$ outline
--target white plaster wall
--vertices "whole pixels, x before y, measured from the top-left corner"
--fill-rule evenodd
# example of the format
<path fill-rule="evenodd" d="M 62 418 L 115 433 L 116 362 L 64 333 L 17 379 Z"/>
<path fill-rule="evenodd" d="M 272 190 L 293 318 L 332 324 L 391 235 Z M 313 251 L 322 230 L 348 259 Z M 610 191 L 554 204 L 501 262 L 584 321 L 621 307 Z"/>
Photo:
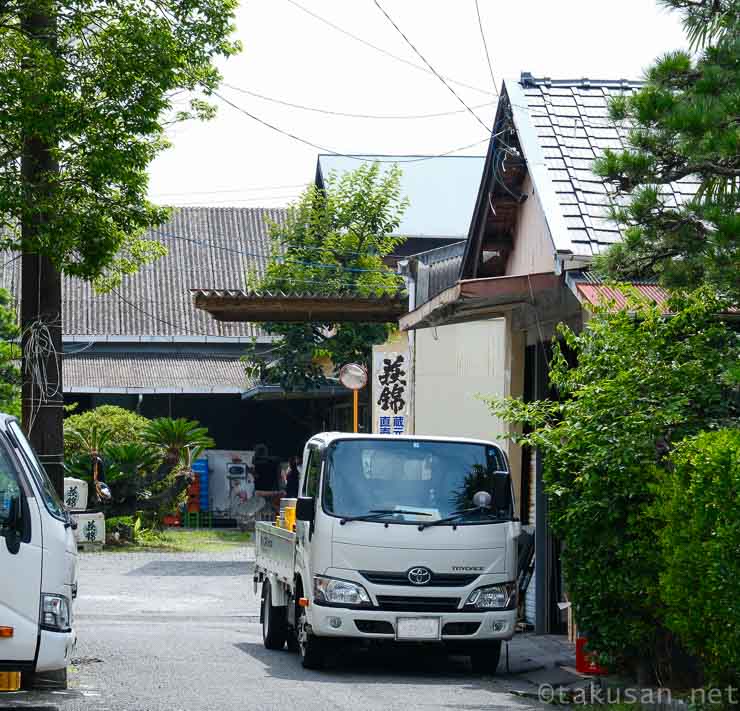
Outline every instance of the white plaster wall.
<path fill-rule="evenodd" d="M 504 395 L 506 391 L 506 326 L 504 318 L 418 330 L 416 334 L 415 385 L 415 430 L 417 434 L 460 436 L 490 439 L 504 431 L 503 423 L 491 416 L 485 404 L 476 398 L 476 394 L 493 395 Z"/>

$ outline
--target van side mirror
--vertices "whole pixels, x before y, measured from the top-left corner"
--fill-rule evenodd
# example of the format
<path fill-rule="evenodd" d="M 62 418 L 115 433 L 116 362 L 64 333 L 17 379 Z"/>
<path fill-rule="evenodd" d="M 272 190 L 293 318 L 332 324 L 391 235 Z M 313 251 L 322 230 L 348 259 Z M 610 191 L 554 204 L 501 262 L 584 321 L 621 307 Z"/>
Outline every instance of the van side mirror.
<path fill-rule="evenodd" d="M 493 509 L 500 515 L 510 515 L 512 508 L 511 478 L 509 473 L 505 471 L 497 471 L 493 473 Z"/>
<path fill-rule="evenodd" d="M 314 497 L 298 497 L 296 504 L 296 520 L 300 521 L 313 522 L 315 517 L 316 509 Z"/>

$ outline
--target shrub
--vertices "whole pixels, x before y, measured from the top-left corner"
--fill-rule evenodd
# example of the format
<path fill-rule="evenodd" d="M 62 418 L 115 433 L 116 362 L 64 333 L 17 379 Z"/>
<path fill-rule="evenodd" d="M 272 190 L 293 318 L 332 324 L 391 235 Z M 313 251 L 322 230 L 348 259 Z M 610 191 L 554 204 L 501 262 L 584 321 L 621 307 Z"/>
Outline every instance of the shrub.
<path fill-rule="evenodd" d="M 660 307 L 633 298 L 627 309 L 599 308 L 579 335 L 561 326 L 560 339 L 554 343 L 549 380 L 561 399 L 527 403 L 510 399 L 491 400 L 492 411 L 507 421 L 526 425 L 531 432 L 515 439 L 544 451 L 544 476 L 549 498 L 549 520 L 553 530 L 564 541 L 563 567 L 577 622 L 595 651 L 608 655 L 612 661 L 646 671 L 657 658 L 665 623 L 660 593 L 660 574 L 664 565 L 661 548 L 655 544 L 661 522 L 653 505 L 666 469 L 666 456 L 675 444 L 706 429 L 719 427 L 738 415 L 729 384 L 737 377 L 738 335 L 716 317 L 726 306 L 706 291 L 672 298 L 669 304 L 673 315 L 667 319 Z"/>
<path fill-rule="evenodd" d="M 96 431 L 101 432 L 106 432 L 105 445 L 118 445 L 140 443 L 143 431 L 150 420 L 132 411 L 114 405 L 104 405 L 83 413 L 69 416 L 64 420 L 65 440 L 65 457 L 71 457 L 82 454 L 90 454 L 82 441 L 93 439 Z"/>
<path fill-rule="evenodd" d="M 740 429 L 724 429 L 716 432 L 705 432 L 680 444 L 671 458 L 676 466 L 668 476 L 658 506 L 665 522 L 660 538 L 666 567 L 660 581 L 661 594 L 666 610 L 666 624 L 679 638 L 685 647 L 702 661 L 709 683 L 719 686 L 740 686 Z"/>

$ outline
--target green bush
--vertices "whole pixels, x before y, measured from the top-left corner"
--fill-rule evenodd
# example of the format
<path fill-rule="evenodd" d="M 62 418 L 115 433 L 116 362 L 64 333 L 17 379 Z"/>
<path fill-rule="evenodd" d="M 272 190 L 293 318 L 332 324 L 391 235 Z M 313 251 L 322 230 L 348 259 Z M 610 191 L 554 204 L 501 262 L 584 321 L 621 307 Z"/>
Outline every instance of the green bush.
<path fill-rule="evenodd" d="M 658 507 L 666 522 L 661 534 L 661 540 L 665 569 L 660 581 L 661 596 L 666 610 L 666 624 L 679 638 L 685 647 L 702 661 L 709 683 L 719 686 L 740 686 L 740 429 L 726 429 L 704 433 L 681 443 L 672 457 L 675 467 L 668 477 Z"/>
<path fill-rule="evenodd" d="M 103 405 L 86 412 L 69 416 L 64 420 L 65 440 L 65 457 L 69 458 L 82 454 L 89 454 L 79 436 L 71 436 L 73 432 L 79 433 L 83 439 L 91 439 L 96 429 L 107 433 L 106 445 L 139 444 L 142 440 L 142 432 L 149 422 L 148 419 L 132 411 L 114 405 Z"/>
<path fill-rule="evenodd" d="M 588 637 L 592 649 L 607 656 L 611 664 L 648 672 L 660 658 L 664 645 L 665 618 L 660 592 L 660 575 L 665 565 L 661 548 L 655 543 L 662 524 L 654 504 L 666 471 L 667 455 L 677 443 L 706 429 L 718 428 L 737 417 L 736 403 L 731 396 L 739 353 L 739 336 L 716 316 L 727 306 L 704 290 L 691 295 L 676 296 L 668 303 L 674 315 L 667 319 L 661 307 L 635 299 L 621 312 L 607 306 L 598 309 L 580 334 L 562 326 L 550 364 L 550 383 L 561 399 L 526 403 L 511 399 L 492 399 L 492 412 L 510 422 L 526 425 L 530 432 L 515 439 L 543 451 L 550 524 L 564 544 L 562 560 L 566 583 L 578 625 Z"/>

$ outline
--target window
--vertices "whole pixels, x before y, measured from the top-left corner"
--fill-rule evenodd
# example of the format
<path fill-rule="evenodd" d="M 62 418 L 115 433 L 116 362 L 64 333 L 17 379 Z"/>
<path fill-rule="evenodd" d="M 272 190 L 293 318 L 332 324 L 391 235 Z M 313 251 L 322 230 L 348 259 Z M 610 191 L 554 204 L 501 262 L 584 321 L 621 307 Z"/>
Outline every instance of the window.
<path fill-rule="evenodd" d="M 4 446 L 0 446 L 0 529 L 4 528 L 10 516 L 11 501 L 15 498 L 20 497 L 21 492 L 18 474 L 16 466 Z"/>
<path fill-rule="evenodd" d="M 38 460 L 34 451 L 16 422 L 11 422 L 9 427 L 17 442 L 20 450 L 20 454 L 31 473 L 40 491 L 42 500 L 51 515 L 63 521 L 67 522 L 67 514 L 63 504 L 42 464 Z"/>
<path fill-rule="evenodd" d="M 312 447 L 309 451 L 309 457 L 304 478 L 303 495 L 310 497 L 317 497 L 319 493 L 319 488 L 321 469 L 321 460 L 318 448 Z"/>

